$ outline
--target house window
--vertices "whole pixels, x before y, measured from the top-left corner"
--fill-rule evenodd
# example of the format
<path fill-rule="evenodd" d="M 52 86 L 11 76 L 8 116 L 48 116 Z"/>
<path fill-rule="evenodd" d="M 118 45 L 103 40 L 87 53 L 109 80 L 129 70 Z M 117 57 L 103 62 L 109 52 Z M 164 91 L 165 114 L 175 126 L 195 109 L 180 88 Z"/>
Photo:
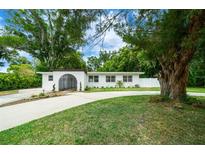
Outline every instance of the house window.
<path fill-rule="evenodd" d="M 132 82 L 132 76 L 128 76 L 128 82 Z"/>
<path fill-rule="evenodd" d="M 115 82 L 115 76 L 111 76 L 111 82 Z"/>
<path fill-rule="evenodd" d="M 91 82 L 99 82 L 99 76 L 89 76 L 89 77 L 88 81 Z"/>
<path fill-rule="evenodd" d="M 110 76 L 106 76 L 106 82 L 110 82 Z"/>
<path fill-rule="evenodd" d="M 123 76 L 123 82 L 132 82 L 132 76 Z"/>
<path fill-rule="evenodd" d="M 53 75 L 49 75 L 48 78 L 49 81 L 53 81 Z"/>
<path fill-rule="evenodd" d="M 89 82 L 93 82 L 93 76 L 89 76 Z"/>
<path fill-rule="evenodd" d="M 94 76 L 94 82 L 98 82 L 99 81 L 99 77 L 98 76 Z"/>
<path fill-rule="evenodd" d="M 106 76 L 106 82 L 115 82 L 115 76 Z"/>
<path fill-rule="evenodd" d="M 127 82 L 127 76 L 123 76 L 123 82 Z"/>

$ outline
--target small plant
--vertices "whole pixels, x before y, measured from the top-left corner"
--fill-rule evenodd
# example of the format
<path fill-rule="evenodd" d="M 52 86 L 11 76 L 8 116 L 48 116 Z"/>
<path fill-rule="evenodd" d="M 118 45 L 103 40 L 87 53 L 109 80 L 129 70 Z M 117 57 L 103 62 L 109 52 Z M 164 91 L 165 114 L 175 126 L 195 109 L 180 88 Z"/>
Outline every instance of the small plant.
<path fill-rule="evenodd" d="M 123 86 L 123 82 L 121 81 L 117 81 L 116 86 L 117 87 L 122 88 Z"/>
<path fill-rule="evenodd" d="M 104 86 L 100 87 L 103 88 L 104 88 Z"/>
<path fill-rule="evenodd" d="M 86 91 L 90 89 L 87 85 L 85 89 Z"/>
<path fill-rule="evenodd" d="M 38 95 L 33 95 L 30 97 L 34 98 L 38 97 Z"/>
<path fill-rule="evenodd" d="M 135 84 L 135 88 L 139 88 L 140 87 L 139 84 Z"/>
<path fill-rule="evenodd" d="M 45 93 L 41 93 L 40 92 L 39 97 L 41 97 L 45 96 Z"/>

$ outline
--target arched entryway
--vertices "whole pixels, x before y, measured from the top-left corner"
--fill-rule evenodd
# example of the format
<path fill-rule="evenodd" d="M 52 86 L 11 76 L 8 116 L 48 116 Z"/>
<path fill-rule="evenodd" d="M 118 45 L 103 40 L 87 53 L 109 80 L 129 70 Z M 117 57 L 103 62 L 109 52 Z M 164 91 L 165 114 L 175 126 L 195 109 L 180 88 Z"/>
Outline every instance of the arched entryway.
<path fill-rule="evenodd" d="M 76 77 L 70 74 L 64 74 L 59 80 L 59 89 L 60 91 L 65 90 L 77 90 L 77 79 L 75 78 Z"/>

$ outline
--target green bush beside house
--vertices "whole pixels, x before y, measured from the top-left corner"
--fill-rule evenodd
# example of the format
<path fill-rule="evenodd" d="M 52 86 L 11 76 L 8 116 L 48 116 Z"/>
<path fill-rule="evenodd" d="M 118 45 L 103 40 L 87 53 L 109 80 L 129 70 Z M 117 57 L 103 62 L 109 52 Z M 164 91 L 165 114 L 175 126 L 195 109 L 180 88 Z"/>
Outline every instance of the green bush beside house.
<path fill-rule="evenodd" d="M 17 73 L 0 73 L 0 91 L 5 90 L 9 90 L 20 89 L 29 88 L 40 87 L 41 85 L 41 77 L 38 75 L 34 75 L 30 76 L 15 74 Z"/>

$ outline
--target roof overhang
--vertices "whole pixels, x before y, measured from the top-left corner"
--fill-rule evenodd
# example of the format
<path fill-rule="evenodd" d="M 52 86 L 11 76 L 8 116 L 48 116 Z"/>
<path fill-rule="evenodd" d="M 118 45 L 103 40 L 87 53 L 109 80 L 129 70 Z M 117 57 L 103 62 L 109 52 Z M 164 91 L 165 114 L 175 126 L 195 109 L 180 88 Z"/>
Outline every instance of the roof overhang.
<path fill-rule="evenodd" d="M 137 75 L 144 74 L 144 72 L 87 72 L 88 75 Z"/>
<path fill-rule="evenodd" d="M 52 72 L 36 72 L 37 74 L 48 75 L 52 75 L 54 73 Z"/>

